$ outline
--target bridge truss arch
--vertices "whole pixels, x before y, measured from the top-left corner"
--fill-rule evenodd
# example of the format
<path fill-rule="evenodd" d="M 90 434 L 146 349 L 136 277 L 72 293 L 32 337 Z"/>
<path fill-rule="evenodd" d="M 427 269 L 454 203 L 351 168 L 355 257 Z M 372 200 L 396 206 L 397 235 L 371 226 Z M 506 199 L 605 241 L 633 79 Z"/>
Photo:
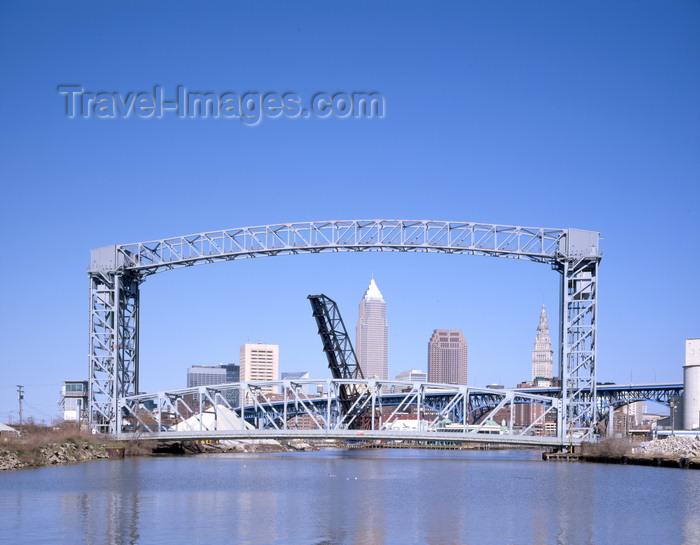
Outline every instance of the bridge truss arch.
<path fill-rule="evenodd" d="M 601 258 L 598 232 L 575 229 L 555 229 L 425 220 L 332 220 L 236 228 L 131 244 L 115 245 L 92 250 L 88 272 L 90 284 L 89 352 L 89 423 L 94 430 L 116 433 L 119 399 L 138 395 L 139 357 L 139 285 L 146 277 L 162 271 L 201 264 L 255 257 L 310 253 L 353 251 L 388 251 L 482 255 L 533 261 L 548 264 L 560 274 L 560 367 L 562 408 L 558 412 L 558 430 L 561 435 L 587 437 L 593 434 L 596 409 L 596 328 L 598 268 Z"/>

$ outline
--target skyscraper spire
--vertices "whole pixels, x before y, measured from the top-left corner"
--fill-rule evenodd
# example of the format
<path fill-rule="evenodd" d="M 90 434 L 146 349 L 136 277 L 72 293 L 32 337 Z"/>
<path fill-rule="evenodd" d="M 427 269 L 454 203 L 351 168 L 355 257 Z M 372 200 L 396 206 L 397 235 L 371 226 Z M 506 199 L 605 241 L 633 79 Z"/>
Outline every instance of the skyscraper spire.
<path fill-rule="evenodd" d="M 540 319 L 538 327 L 538 336 L 542 332 L 549 335 L 549 328 L 548 326 L 545 306 L 543 303 L 540 315 Z"/>
<path fill-rule="evenodd" d="M 546 312 L 544 303 L 541 310 L 539 323 L 532 353 L 532 380 L 534 381 L 538 378 L 551 379 L 553 376 L 553 353 Z"/>
<path fill-rule="evenodd" d="M 386 305 L 382 295 L 373 278 L 372 278 L 359 306 L 356 334 L 356 355 L 365 378 L 371 378 L 383 380 L 388 380 L 389 376 L 388 367 L 388 329 L 386 317 Z"/>
<path fill-rule="evenodd" d="M 373 276 L 363 298 L 365 299 L 379 299 L 383 301 L 383 297 L 375 282 Z"/>

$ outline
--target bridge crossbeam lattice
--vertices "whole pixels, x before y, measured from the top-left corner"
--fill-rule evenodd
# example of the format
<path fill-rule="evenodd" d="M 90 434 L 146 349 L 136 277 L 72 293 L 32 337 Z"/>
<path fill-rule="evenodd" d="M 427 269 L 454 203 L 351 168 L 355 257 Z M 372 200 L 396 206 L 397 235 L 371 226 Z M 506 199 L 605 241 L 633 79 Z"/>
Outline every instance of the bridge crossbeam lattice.
<path fill-rule="evenodd" d="M 409 437 L 432 441 L 444 440 L 539 445 L 561 444 L 554 427 L 544 425 L 546 421 L 555 422 L 562 403 L 557 398 L 508 390 L 481 389 L 443 384 L 393 381 L 328 379 L 322 380 L 294 380 L 231 383 L 132 396 L 120 399 L 119 436 L 125 438 L 135 435 L 163 440 L 214 438 L 363 438 L 400 439 Z M 537 414 L 527 425 L 517 425 L 515 414 L 518 404 L 534 404 L 539 407 Z M 348 386 L 359 392 L 350 412 L 343 411 L 339 396 L 341 389 Z M 359 430 L 353 425 L 355 419 L 361 419 L 363 425 Z M 318 391 L 320 386 L 324 393 L 319 396 L 307 392 Z M 505 424 L 495 422 L 494 418 L 502 418 Z"/>

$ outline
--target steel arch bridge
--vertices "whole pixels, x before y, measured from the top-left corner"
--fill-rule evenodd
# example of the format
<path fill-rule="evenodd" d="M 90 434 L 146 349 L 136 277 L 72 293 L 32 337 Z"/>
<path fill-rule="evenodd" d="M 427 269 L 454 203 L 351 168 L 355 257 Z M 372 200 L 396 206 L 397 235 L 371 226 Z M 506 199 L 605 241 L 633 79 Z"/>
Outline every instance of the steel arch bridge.
<path fill-rule="evenodd" d="M 88 273 L 90 284 L 89 351 L 89 422 L 92 429 L 116 433 L 121 400 L 138 394 L 139 362 L 139 285 L 146 277 L 162 271 L 201 264 L 264 256 L 347 251 L 390 251 L 479 255 L 527 260 L 550 265 L 560 275 L 561 341 L 560 345 L 561 409 L 557 411 L 559 436 L 589 437 L 594 433 L 596 406 L 596 349 L 598 268 L 602 256 L 599 250 L 599 233 L 576 229 L 555 229 L 425 220 L 334 220 L 236 228 L 131 244 L 115 245 L 92 250 Z"/>

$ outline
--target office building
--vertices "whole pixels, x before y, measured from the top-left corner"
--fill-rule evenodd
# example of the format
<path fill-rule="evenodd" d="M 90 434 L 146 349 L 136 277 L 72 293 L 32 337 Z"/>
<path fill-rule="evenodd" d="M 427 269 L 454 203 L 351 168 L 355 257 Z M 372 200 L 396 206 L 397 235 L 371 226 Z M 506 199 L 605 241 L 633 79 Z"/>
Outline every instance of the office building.
<path fill-rule="evenodd" d="M 553 354 L 551 338 L 550 337 L 545 306 L 543 305 L 541 310 L 539 323 L 532 353 L 532 377 L 533 383 L 539 379 L 544 379 L 544 381 L 551 380 L 553 376 Z M 545 387 L 551 385 L 551 382 L 547 383 L 540 380 L 537 386 Z"/>
<path fill-rule="evenodd" d="M 427 382 L 427 373 L 423 371 L 417 370 L 407 370 L 409 371 L 404 371 L 396 375 L 395 379 L 398 381 L 421 382 Z"/>
<path fill-rule="evenodd" d="M 218 384 L 239 382 L 239 364 L 221 364 L 218 366 L 213 366 L 195 365 L 187 369 L 187 388 L 193 387 L 206 386 Z M 231 389 L 225 391 L 224 396 L 228 403 L 233 407 L 238 407 L 239 391 Z M 200 395 L 194 394 L 192 400 L 198 400 Z"/>
<path fill-rule="evenodd" d="M 235 383 L 240 381 L 240 365 L 238 364 L 228 363 L 230 364 L 221 364 L 220 367 L 226 370 L 226 378 L 225 383 Z"/>
<path fill-rule="evenodd" d="M 236 383 L 240 381 L 240 365 L 238 364 L 228 363 L 230 364 L 222 364 L 220 367 L 224 368 L 226 372 L 226 383 Z M 240 392 L 238 389 L 225 390 L 225 398 L 231 407 L 239 407 Z"/>
<path fill-rule="evenodd" d="M 388 380 L 389 376 L 388 367 L 388 329 L 386 315 L 386 305 L 382 295 L 373 279 L 372 279 L 359 305 L 358 318 L 356 332 L 356 356 L 364 377 L 370 379 Z"/>
<path fill-rule="evenodd" d="M 428 382 L 467 385 L 468 365 L 468 345 L 461 330 L 445 330 L 439 329 L 434 331 L 428 346 Z"/>
<path fill-rule="evenodd" d="M 187 387 L 189 388 L 219 384 L 227 382 L 226 377 L 226 369 L 221 366 L 216 366 L 194 365 L 187 369 Z M 200 396 L 198 393 L 190 394 L 186 397 L 185 401 L 198 404 Z"/>
<path fill-rule="evenodd" d="M 248 343 L 240 347 L 240 382 L 265 381 L 276 381 L 279 377 L 279 346 L 277 345 L 258 343 L 256 344 Z M 261 388 L 262 393 L 270 394 L 274 392 L 274 387 L 270 386 Z"/>
<path fill-rule="evenodd" d="M 220 366 L 213 366 L 195 365 L 187 369 L 187 388 L 205 386 L 216 384 L 226 383 L 226 369 Z"/>

